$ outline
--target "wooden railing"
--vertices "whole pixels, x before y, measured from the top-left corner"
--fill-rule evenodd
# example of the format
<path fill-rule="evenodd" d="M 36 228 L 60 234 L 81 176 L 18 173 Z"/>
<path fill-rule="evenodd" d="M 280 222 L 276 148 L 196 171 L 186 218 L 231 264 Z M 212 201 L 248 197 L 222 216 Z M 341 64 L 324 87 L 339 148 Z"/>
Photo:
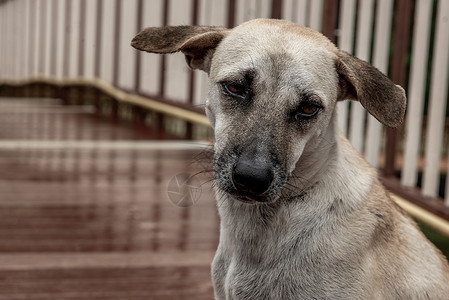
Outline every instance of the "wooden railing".
<path fill-rule="evenodd" d="M 406 124 L 400 129 L 386 129 L 372 117 L 356 102 L 339 103 L 340 126 L 356 149 L 362 153 L 371 164 L 380 170 L 385 184 L 396 193 L 449 221 L 449 185 L 446 181 L 448 171 L 446 138 L 449 132 L 446 109 L 448 85 L 449 37 L 449 1 L 441 0 L 257 0 L 49 0 L 1 0 L 0 8 L 0 83 L 3 94 L 18 86 L 43 83 L 60 88 L 58 96 L 64 97 L 68 87 L 89 86 L 106 94 L 118 101 L 156 112 L 162 120 L 166 114 L 187 122 L 186 136 L 192 138 L 192 126 L 205 126 L 207 121 L 202 111 L 202 104 L 206 94 L 207 79 L 205 74 L 192 72 L 186 66 L 182 55 L 158 56 L 139 52 L 129 46 L 131 39 L 141 29 L 148 26 L 199 24 L 233 27 L 247 20 L 260 17 L 285 18 L 323 32 L 341 48 L 373 64 L 408 91 L 408 106 Z"/>

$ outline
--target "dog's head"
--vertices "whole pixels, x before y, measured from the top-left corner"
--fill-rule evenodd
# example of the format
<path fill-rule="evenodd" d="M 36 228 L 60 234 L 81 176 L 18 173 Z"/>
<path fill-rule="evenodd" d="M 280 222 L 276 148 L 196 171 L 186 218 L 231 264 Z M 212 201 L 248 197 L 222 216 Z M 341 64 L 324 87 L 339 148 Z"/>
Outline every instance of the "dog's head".
<path fill-rule="evenodd" d="M 189 67 L 203 70 L 209 74 L 210 85 L 206 106 L 206 113 L 215 131 L 216 138 L 214 167 L 216 184 L 219 189 L 244 202 L 274 202 L 289 188 L 288 181 L 299 164 L 306 173 L 308 167 L 312 172 L 318 162 L 317 152 L 325 154 L 321 149 L 331 130 L 335 134 L 335 106 L 338 101 L 346 99 L 357 100 L 375 117 L 386 126 L 395 127 L 402 122 L 405 112 L 405 92 L 371 65 L 337 49 L 330 41 L 318 32 L 287 21 L 258 19 L 247 22 L 231 30 L 219 27 L 189 26 L 146 28 L 135 37 L 132 44 L 137 49 L 155 53 L 184 52 Z"/>

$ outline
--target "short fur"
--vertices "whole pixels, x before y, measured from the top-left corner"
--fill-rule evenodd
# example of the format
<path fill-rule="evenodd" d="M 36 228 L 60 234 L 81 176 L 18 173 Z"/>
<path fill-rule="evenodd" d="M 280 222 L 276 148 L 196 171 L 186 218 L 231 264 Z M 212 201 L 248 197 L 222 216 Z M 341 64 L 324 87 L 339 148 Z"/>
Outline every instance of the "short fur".
<path fill-rule="evenodd" d="M 231 30 L 217 27 L 179 27 L 147 28 L 137 35 L 132 45 L 141 50 L 158 53 L 184 52 L 189 66 L 208 72 L 210 82 L 206 111 L 216 136 L 214 164 L 216 189 L 221 222 L 220 243 L 211 269 L 217 299 L 449 299 L 449 267 L 445 258 L 424 236 L 413 221 L 392 200 L 379 181 L 375 170 L 367 164 L 338 130 L 335 104 L 344 99 L 358 100 L 374 116 L 385 125 L 393 127 L 401 124 L 405 113 L 405 92 L 374 67 L 338 49 L 320 33 L 287 21 L 258 19 L 247 22 Z M 269 169 L 272 181 L 265 192 L 255 195 L 242 192 L 235 183 L 236 167 L 242 159 Z M 318 104 L 320 109 L 313 118 L 296 118 L 303 104 Z M 225 89 L 229 83 L 242 85 L 247 90 L 237 97 Z"/>

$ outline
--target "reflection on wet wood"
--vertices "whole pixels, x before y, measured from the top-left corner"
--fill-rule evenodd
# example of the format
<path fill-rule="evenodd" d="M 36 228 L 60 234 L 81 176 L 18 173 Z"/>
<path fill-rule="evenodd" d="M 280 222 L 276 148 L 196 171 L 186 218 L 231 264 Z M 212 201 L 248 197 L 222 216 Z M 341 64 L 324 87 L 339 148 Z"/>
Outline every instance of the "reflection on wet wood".
<path fill-rule="evenodd" d="M 201 174 L 197 176 L 202 185 L 200 197 L 193 207 L 180 208 L 169 201 L 167 194 L 167 186 L 170 179 L 180 173 L 196 174 L 202 169 L 194 161 L 201 151 L 184 142 L 187 150 L 182 150 L 170 143 L 153 142 L 154 133 L 128 124 L 119 124 L 95 117 L 86 107 L 62 106 L 55 100 L 0 99 L 0 211 L 0 299 L 213 299 L 209 266 L 218 242 L 218 220 L 209 174 Z M 18 141 L 35 141 L 29 146 L 25 143 L 13 144 Z M 97 141 L 97 146 L 82 141 Z M 66 143 L 51 143 L 51 141 L 71 141 Z"/>

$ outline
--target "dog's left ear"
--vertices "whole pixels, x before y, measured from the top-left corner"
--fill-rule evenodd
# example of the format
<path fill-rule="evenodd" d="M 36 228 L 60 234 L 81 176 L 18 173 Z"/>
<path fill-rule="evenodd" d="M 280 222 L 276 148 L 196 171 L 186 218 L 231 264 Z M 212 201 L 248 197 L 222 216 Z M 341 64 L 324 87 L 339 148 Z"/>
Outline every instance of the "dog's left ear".
<path fill-rule="evenodd" d="M 340 50 L 337 55 L 336 62 L 336 69 L 339 75 L 340 87 L 340 91 L 339 100 L 349 99 L 350 100 L 357 100 L 377 119 L 386 126 L 393 127 L 399 126 L 403 121 L 405 115 L 406 105 L 406 97 L 405 92 L 402 87 L 396 85 L 386 76 L 372 65 Z"/>
<path fill-rule="evenodd" d="M 140 33 L 135 36 L 131 43 L 133 47 L 139 50 L 155 53 L 163 54 L 168 53 L 172 53 L 180 51 L 184 53 L 188 65 L 193 69 L 199 69 L 209 73 L 210 65 L 210 61 L 214 50 L 230 30 L 222 27 L 208 26 L 167 26 L 165 27 L 151 27 L 143 29 Z"/>

